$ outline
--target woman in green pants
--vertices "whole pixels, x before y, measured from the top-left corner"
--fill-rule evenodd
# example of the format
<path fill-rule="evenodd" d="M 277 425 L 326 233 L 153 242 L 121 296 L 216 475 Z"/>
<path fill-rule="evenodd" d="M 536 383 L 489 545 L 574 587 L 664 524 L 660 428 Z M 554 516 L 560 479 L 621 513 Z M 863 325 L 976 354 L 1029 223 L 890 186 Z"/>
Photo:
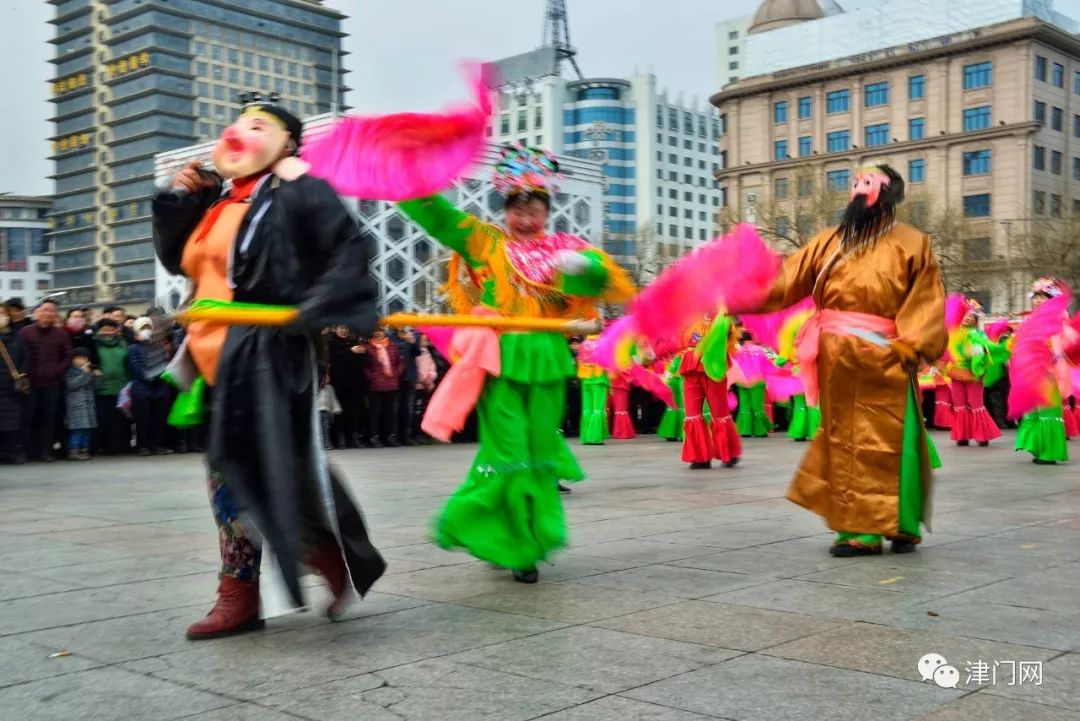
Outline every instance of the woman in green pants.
<path fill-rule="evenodd" d="M 537 564 L 567 543 L 564 515 L 557 487 L 559 479 L 578 481 L 584 476 L 559 430 L 565 407 L 566 380 L 577 372 L 564 335 L 547 332 L 506 332 L 498 335 L 500 370 L 486 378 L 476 407 L 479 424 L 479 451 L 463 483 L 451 497 L 437 523 L 436 542 L 444 548 L 462 547 L 479 559 L 513 571 L 516 580 L 534 584 L 538 579 Z M 495 186 L 505 197 L 506 229 L 460 211 L 440 195 L 404 202 L 399 207 L 429 235 L 455 252 L 450 262 L 447 292 L 455 311 L 544 318 L 597 318 L 597 302 L 626 303 L 635 291 L 628 277 L 606 254 L 581 239 L 565 233 L 549 234 L 546 229 L 551 201 L 550 180 L 558 174 L 557 161 L 544 151 L 519 147 L 506 149 L 496 172 Z"/>

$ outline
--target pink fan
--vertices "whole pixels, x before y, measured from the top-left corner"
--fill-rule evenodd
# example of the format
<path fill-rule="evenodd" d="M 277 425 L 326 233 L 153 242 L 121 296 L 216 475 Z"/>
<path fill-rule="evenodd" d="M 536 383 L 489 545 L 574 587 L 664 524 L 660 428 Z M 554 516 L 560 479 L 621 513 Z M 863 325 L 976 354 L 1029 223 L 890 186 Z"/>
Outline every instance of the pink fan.
<path fill-rule="evenodd" d="M 961 293 L 953 293 L 947 296 L 945 303 L 945 326 L 948 331 L 951 332 L 961 327 L 963 320 L 970 310 L 965 296 Z"/>
<path fill-rule="evenodd" d="M 445 189 L 476 161 L 483 149 L 492 106 L 490 94 L 493 66 L 466 65 L 474 92 L 474 105 L 457 108 L 441 114 L 401 113 L 379 116 L 347 116 L 336 122 L 330 131 L 311 139 L 303 145 L 302 156 L 311 166 L 310 174 L 325 179 L 342 195 L 370 199 L 398 201 L 431 195 Z"/>
<path fill-rule="evenodd" d="M 1009 363 L 1010 389 L 1008 401 L 1009 418 L 1018 418 L 1029 412 L 1052 404 L 1055 387 L 1055 359 L 1050 340 L 1062 332 L 1072 298 L 1072 293 L 1067 290 L 1059 296 L 1049 299 L 1031 313 L 1018 329 L 1013 353 Z"/>
<path fill-rule="evenodd" d="M 1000 320 L 992 322 L 988 325 L 985 332 L 989 339 L 995 343 L 999 342 L 1004 334 L 1012 330 L 1012 326 L 1008 320 Z"/>
<path fill-rule="evenodd" d="M 787 402 L 791 397 L 805 392 L 803 384 L 800 378 L 792 373 L 790 367 L 784 368 L 775 368 L 765 376 L 767 392 L 775 401 Z"/>
<path fill-rule="evenodd" d="M 749 312 L 758 309 L 767 297 L 779 272 L 781 258 L 764 244 L 752 225 L 743 223 L 735 227 L 731 233 L 702 245 L 665 270 L 655 281 L 638 295 L 632 306 L 639 330 L 649 341 L 686 328 L 719 310 L 729 313 Z"/>
<path fill-rule="evenodd" d="M 646 390 L 662 401 L 670 408 L 676 408 L 677 406 L 672 390 L 663 380 L 660 376 L 642 366 L 634 364 L 630 370 L 630 376 L 633 383 Z"/>
<path fill-rule="evenodd" d="M 754 385 L 763 381 L 777 369 L 771 360 L 761 347 L 748 342 L 733 355 L 733 359 L 741 371 L 747 385 Z"/>
<path fill-rule="evenodd" d="M 755 339 L 775 351 L 780 353 L 780 332 L 787 320 L 792 317 L 801 313 L 814 310 L 814 304 L 813 297 L 808 297 L 789 307 L 777 312 L 765 314 L 744 314 L 739 317 L 745 328 L 750 331 Z"/>
<path fill-rule="evenodd" d="M 456 329 L 452 327 L 418 327 L 417 330 L 422 334 L 428 337 L 432 344 L 441 355 L 449 362 L 453 362 L 451 355 L 451 345 L 454 333 Z"/>

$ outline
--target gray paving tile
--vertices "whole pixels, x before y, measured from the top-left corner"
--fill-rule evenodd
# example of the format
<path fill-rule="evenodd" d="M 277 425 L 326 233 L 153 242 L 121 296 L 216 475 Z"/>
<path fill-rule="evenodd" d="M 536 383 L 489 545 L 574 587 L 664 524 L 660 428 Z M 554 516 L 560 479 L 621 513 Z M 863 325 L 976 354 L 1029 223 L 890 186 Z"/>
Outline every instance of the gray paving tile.
<path fill-rule="evenodd" d="M 910 564 L 891 564 L 883 558 L 882 562 L 870 564 L 848 564 L 799 576 L 799 580 L 897 592 L 924 595 L 946 595 L 983 587 L 1010 578 L 1009 574 L 988 569 L 979 573 L 920 567 Z"/>
<path fill-rule="evenodd" d="M 981 692 L 972 694 L 944 706 L 940 709 L 918 717 L 916 721 L 1080 721 L 1080 712 L 1072 711 L 1049 706 L 1009 699 Z"/>
<path fill-rule="evenodd" d="M 116 668 L 102 668 L 80 672 L 0 689 L 0 718 L 40 721 L 70 721 L 74 719 L 92 718 L 96 721 L 131 721 L 135 719 L 151 719 L 169 721 L 193 714 L 235 704 L 232 700 Z"/>
<path fill-rule="evenodd" d="M 457 721 L 524 721 L 590 701 L 600 695 L 578 687 L 539 680 L 439 659 L 420 662 L 281 695 L 260 699 L 263 705 L 328 721 L 342 721 L 394 719 Z"/>
<path fill-rule="evenodd" d="M 644 563 L 663 563 L 717 552 L 715 548 L 700 546 L 666 543 L 640 539 L 633 539 L 578 546 L 573 546 L 574 553 L 584 556 L 593 556 L 617 560 L 634 561 Z"/>
<path fill-rule="evenodd" d="M 1021 671 L 1010 666 L 1002 671 L 1005 675 L 1005 679 L 984 690 L 987 694 L 1004 696 L 1034 703 L 1051 705 L 1080 711 L 1080 654 L 1070 653 L 1052 659 L 1043 664 L 1041 670 L 1041 684 L 1037 685 L 1024 679 Z M 1029 653 L 1026 657 L 1015 655 L 1001 660 L 1022 661 L 1038 661 L 1044 659 L 1032 658 Z"/>
<path fill-rule="evenodd" d="M 297 719 L 310 719 L 310 716 L 301 716 L 290 714 L 275 710 L 253 703 L 242 703 L 188 716 L 184 716 L 182 721 L 297 721 Z"/>
<path fill-rule="evenodd" d="M 624 696 L 694 712 L 747 721 L 805 721 L 809 719 L 829 719 L 833 721 L 906 721 L 913 716 L 928 712 L 959 697 L 962 692 L 883 676 L 754 655 L 749 655 L 624 692 Z"/>
<path fill-rule="evenodd" d="M 667 707 L 616 696 L 610 696 L 544 717 L 544 721 L 715 721 L 716 716 L 705 716 Z"/>
<path fill-rule="evenodd" d="M 433 601 L 452 601 L 485 592 L 496 592 L 516 585 L 509 571 L 496 570 L 470 559 L 468 563 L 424 569 L 417 571 L 386 576 L 379 581 L 378 589 L 384 592 Z"/>
<path fill-rule="evenodd" d="M 761 547 L 722 551 L 716 553 L 669 562 L 668 565 L 719 571 L 767 576 L 775 578 L 791 578 L 840 566 L 850 565 L 849 559 L 837 559 L 825 553 L 817 552 L 796 554 L 792 552 L 772 550 L 772 546 L 759 546 Z"/>
<path fill-rule="evenodd" d="M 924 602 L 898 609 L 888 623 L 897 627 L 930 630 L 945 634 L 1067 651 L 1080 647 L 1080 612 L 1063 612 L 982 602 L 977 596 L 977 592 L 968 592 L 954 596 Z"/>
<path fill-rule="evenodd" d="M 722 603 L 814 615 L 823 617 L 886 623 L 903 609 L 914 607 L 917 602 L 928 600 L 928 594 L 904 594 L 873 588 L 866 588 L 855 591 L 849 587 L 790 579 L 786 579 L 712 596 L 705 599 Z M 856 564 L 867 559 L 850 559 Z"/>
<path fill-rule="evenodd" d="M 102 665 L 98 662 L 74 654 L 62 657 L 48 658 L 54 653 L 67 650 L 60 648 L 52 649 L 21 639 L 8 637 L 0 639 L 0 688 L 86 670 Z"/>
<path fill-rule="evenodd" d="M 679 599 L 673 596 L 582 584 L 596 577 L 589 577 L 570 582 L 547 584 L 534 587 L 517 584 L 512 587 L 495 592 L 458 599 L 457 604 L 466 606 L 549 619 L 570 624 L 580 624 L 674 603 Z"/>
<path fill-rule="evenodd" d="M 206 565 L 187 561 L 148 562 L 146 558 L 124 558 L 116 560 L 36 570 L 34 575 L 60 582 L 75 584 L 79 587 L 90 588 L 135 582 L 204 574 L 215 569 Z M 197 583 L 204 579 L 191 579 Z"/>
<path fill-rule="evenodd" d="M 844 621 L 817 618 L 811 616 L 703 601 L 685 601 L 680 603 L 595 622 L 591 625 L 643 635 L 746 651 L 753 651 L 840 627 Z"/>
<path fill-rule="evenodd" d="M 598 628 L 574 627 L 507 642 L 452 656 L 451 660 L 491 669 L 608 693 L 613 693 L 725 660 L 739 654 L 734 651 L 622 633 Z"/>
<path fill-rule="evenodd" d="M 79 589 L 82 585 L 68 581 L 51 579 L 40 575 L 11 571 L 3 572 L 0 582 L 0 601 L 4 601 L 34 596 L 38 596 Z"/>
<path fill-rule="evenodd" d="M 656 593 L 684 598 L 699 598 L 770 582 L 771 578 L 767 576 L 725 572 L 658 564 L 590 576 L 577 581 L 581 584 L 607 588 Z"/>
<path fill-rule="evenodd" d="M 873 624 L 853 623 L 767 649 L 762 654 L 853 670 L 868 670 L 902 679 L 919 681 L 923 679 L 918 668 L 918 661 L 928 653 L 938 653 L 961 672 L 959 688 L 967 690 L 980 690 L 979 675 L 970 676 L 971 665 L 981 660 L 993 666 L 995 661 L 1016 660 L 1044 661 L 1058 655 L 1055 650 L 958 637 L 928 631 L 899 629 Z"/>

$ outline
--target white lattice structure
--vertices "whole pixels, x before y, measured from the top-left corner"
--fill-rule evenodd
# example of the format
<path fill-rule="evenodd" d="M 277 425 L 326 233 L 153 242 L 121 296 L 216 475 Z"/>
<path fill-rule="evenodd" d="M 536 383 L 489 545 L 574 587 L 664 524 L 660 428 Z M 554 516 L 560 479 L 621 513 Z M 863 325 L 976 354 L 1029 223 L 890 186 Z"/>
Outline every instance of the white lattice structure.
<path fill-rule="evenodd" d="M 445 269 L 448 253 L 401 214 L 393 203 L 345 198 L 346 205 L 353 211 L 363 228 L 374 235 L 378 243 L 378 251 L 372 271 L 380 283 L 382 312 L 387 313 L 401 310 L 436 311 L 442 308 L 437 289 L 445 279 Z M 597 163 L 577 158 L 559 156 L 558 160 L 566 176 L 553 202 L 550 222 L 552 230 L 565 231 L 599 243 L 603 226 L 603 168 Z M 502 198 L 494 191 L 490 182 L 491 167 L 498 155 L 497 146 L 490 146 L 485 152 L 482 163 L 445 195 L 460 208 L 484 219 L 499 222 L 502 215 Z M 177 150 L 156 156 L 156 178 L 162 183 L 188 161 L 195 158 L 209 158 L 213 143 L 206 143 Z M 169 275 L 158 263 L 156 277 L 156 303 L 171 312 L 185 299 L 189 291 L 188 282 L 182 277 Z M 329 115 L 308 120 L 306 129 L 316 131 L 330 122 Z"/>

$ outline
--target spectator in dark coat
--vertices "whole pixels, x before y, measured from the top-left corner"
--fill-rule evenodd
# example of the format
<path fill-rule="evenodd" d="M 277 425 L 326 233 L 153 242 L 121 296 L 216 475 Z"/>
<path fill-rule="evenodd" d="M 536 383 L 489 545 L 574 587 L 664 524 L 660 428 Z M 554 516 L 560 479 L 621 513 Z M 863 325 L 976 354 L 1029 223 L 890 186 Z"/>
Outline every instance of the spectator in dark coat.
<path fill-rule="evenodd" d="M 366 347 L 364 371 L 367 382 L 369 406 L 369 436 L 367 440 L 369 446 L 389 445 L 393 446 L 398 445 L 393 436 L 397 426 L 396 417 L 397 413 L 398 395 L 404 370 L 404 363 L 396 345 L 390 341 L 383 329 L 379 328 L 373 332 L 372 337 Z"/>
<path fill-rule="evenodd" d="M 132 329 L 137 340 L 128 350 L 128 366 L 132 381 L 132 402 L 135 421 L 138 453 L 143 456 L 167 454 L 173 452 L 165 447 L 166 424 L 169 408 L 169 386 L 161 377 L 168 364 L 169 358 L 162 334 L 163 329 L 155 329 L 150 318 L 142 317 L 135 321 Z"/>
<path fill-rule="evenodd" d="M 403 372 L 398 395 L 396 440 L 401 445 L 412 446 L 417 444 L 412 438 L 414 417 L 416 413 L 416 389 L 418 376 L 417 361 L 421 351 L 417 338 L 411 329 L 405 329 L 398 332 L 393 332 L 389 338 L 396 345 L 403 362 Z"/>
<path fill-rule="evenodd" d="M 21 427 L 22 411 L 26 395 L 15 390 L 15 379 L 6 361 L 0 359 L 0 462 L 21 463 L 25 460 L 22 454 L 22 431 Z M 11 316 L 6 305 L 0 305 L 0 341 L 11 360 L 16 375 L 25 374 L 27 363 L 27 354 L 25 345 L 19 336 L 11 328 Z"/>
<path fill-rule="evenodd" d="M 64 376 L 70 364 L 72 353 L 70 337 L 64 329 L 57 327 L 58 309 L 56 302 L 46 299 L 36 310 L 34 323 L 18 332 L 27 347 L 28 360 L 27 371 L 30 378 L 31 390 L 24 419 L 24 442 L 26 450 L 31 457 L 47 462 L 55 460 L 52 455 L 58 415 L 61 411 Z"/>
<path fill-rule="evenodd" d="M 93 331 L 88 327 L 87 316 L 88 311 L 82 308 L 74 308 L 67 311 L 64 327 L 70 336 L 73 350 L 83 349 L 87 351 L 89 359 L 94 362 Z"/>
<path fill-rule="evenodd" d="M 32 324 L 33 321 L 27 316 L 23 299 L 19 297 L 14 297 L 7 300 L 4 304 L 8 309 L 11 319 L 11 327 L 13 332 L 18 333 L 24 328 Z"/>
<path fill-rule="evenodd" d="M 347 326 L 338 326 L 328 339 L 329 379 L 342 410 L 334 419 L 332 437 L 337 448 L 359 448 L 361 434 L 366 432 L 362 420 L 366 411 L 365 346 L 351 334 Z"/>
<path fill-rule="evenodd" d="M 89 353 L 85 348 L 79 348 L 74 351 L 72 363 L 65 375 L 67 421 L 68 433 L 68 459 L 80 461 L 90 460 L 89 448 L 92 434 L 97 425 L 95 409 L 95 394 L 96 372 L 91 367 Z"/>

